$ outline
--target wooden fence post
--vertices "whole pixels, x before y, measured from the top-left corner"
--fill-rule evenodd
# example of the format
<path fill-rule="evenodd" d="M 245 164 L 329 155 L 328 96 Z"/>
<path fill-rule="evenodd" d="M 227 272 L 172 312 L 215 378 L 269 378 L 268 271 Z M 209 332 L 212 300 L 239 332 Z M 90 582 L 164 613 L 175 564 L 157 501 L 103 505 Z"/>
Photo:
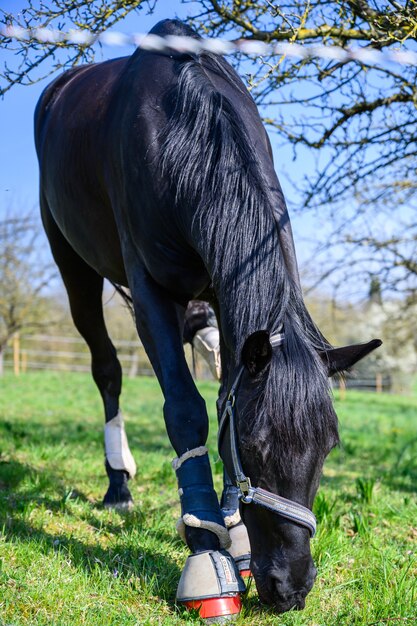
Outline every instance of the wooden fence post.
<path fill-rule="evenodd" d="M 15 333 L 13 337 L 13 354 L 14 374 L 19 376 L 20 372 L 20 340 L 19 333 Z"/>
<path fill-rule="evenodd" d="M 377 393 L 381 393 L 383 391 L 382 380 L 382 375 L 381 373 L 377 373 L 376 375 L 376 379 L 375 383 L 376 387 L 376 391 Z"/>
<path fill-rule="evenodd" d="M 137 352 L 136 350 L 132 356 L 132 358 L 131 363 L 128 374 L 129 378 L 133 378 L 137 376 L 138 374 L 138 369 L 139 357 Z"/>

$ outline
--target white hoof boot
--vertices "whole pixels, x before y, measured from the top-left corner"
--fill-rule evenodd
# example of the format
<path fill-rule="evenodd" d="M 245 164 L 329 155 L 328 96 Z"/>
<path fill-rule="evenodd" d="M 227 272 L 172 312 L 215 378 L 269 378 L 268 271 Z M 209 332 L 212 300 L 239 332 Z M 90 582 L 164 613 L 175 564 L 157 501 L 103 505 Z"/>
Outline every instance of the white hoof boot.
<path fill-rule="evenodd" d="M 240 593 L 245 592 L 245 585 L 240 576 L 234 561 L 228 552 L 222 551 L 207 551 L 191 555 L 187 559 L 185 566 L 182 572 L 177 591 L 176 600 L 190 609 L 198 610 L 200 616 L 210 622 L 217 622 L 237 616 L 241 609 Z"/>
<path fill-rule="evenodd" d="M 236 525 L 228 528 L 232 544 L 228 549 L 236 564 L 241 577 L 245 578 L 249 578 L 251 575 L 250 567 L 251 551 L 247 530 L 244 524 L 241 522 Z"/>
<path fill-rule="evenodd" d="M 220 341 L 219 330 L 214 327 L 210 326 L 197 331 L 193 339 L 193 346 L 198 353 L 203 357 L 209 366 L 211 373 L 217 380 L 221 379 Z"/>

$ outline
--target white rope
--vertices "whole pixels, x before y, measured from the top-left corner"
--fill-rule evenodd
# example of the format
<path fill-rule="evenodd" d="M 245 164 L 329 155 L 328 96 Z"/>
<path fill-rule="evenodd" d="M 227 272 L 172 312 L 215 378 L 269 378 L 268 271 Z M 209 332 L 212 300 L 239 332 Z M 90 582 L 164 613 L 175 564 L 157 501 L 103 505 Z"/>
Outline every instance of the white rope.
<path fill-rule="evenodd" d="M 233 41 L 213 38 L 197 39 L 189 37 L 171 35 L 164 37 L 152 34 L 145 34 L 137 33 L 129 34 L 113 31 L 105 31 L 99 34 L 95 34 L 85 30 L 71 30 L 67 32 L 46 28 L 25 29 L 18 26 L 9 26 L 0 28 L 0 35 L 6 38 L 24 41 L 33 41 L 50 45 L 64 43 L 82 46 L 90 46 L 96 43 L 114 47 L 134 45 L 150 51 L 163 52 L 197 53 L 208 52 L 225 55 L 240 51 L 246 54 L 261 55 L 283 55 L 293 58 L 307 59 L 312 58 L 318 58 L 343 62 L 354 60 L 369 64 L 383 65 L 392 62 L 404 65 L 417 66 L 417 52 L 404 49 L 385 49 L 381 51 L 374 48 L 343 48 L 331 45 L 303 45 L 295 43 L 269 43 L 252 40 L 237 40 Z"/>

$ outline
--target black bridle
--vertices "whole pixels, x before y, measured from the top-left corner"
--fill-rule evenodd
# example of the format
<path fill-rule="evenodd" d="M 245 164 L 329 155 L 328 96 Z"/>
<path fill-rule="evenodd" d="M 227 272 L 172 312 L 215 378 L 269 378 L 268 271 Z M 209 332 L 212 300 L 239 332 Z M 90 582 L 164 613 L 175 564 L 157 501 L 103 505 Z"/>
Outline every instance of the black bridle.
<path fill-rule="evenodd" d="M 316 531 L 316 519 L 314 515 L 309 509 L 298 503 L 280 496 L 258 487 L 253 487 L 249 477 L 244 474 L 240 458 L 237 437 L 235 418 L 235 408 L 237 392 L 244 369 L 242 365 L 233 383 L 227 399 L 224 411 L 219 424 L 218 441 L 219 452 L 224 462 L 231 460 L 231 464 L 227 462 L 227 468 L 230 472 L 229 464 L 233 471 L 231 478 L 239 489 L 239 500 L 246 505 L 253 503 L 261 506 L 283 517 L 308 529 L 313 538 Z M 223 457 L 221 453 L 225 430 L 229 426 L 230 449 L 225 452 L 230 454 L 228 459 Z M 270 336 L 271 347 L 281 347 L 284 337 L 283 333 L 278 332 Z"/>

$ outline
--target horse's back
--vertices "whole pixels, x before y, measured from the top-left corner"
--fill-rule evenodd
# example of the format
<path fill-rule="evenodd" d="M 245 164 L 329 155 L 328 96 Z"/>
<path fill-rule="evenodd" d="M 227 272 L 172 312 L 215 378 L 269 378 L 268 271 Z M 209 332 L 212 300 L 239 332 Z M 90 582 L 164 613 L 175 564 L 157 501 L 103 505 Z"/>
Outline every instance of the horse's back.
<path fill-rule="evenodd" d="M 141 259 L 154 279 L 163 286 L 177 285 L 181 293 L 188 284 L 190 297 L 196 296 L 209 282 L 207 272 L 189 237 L 192 216 L 176 206 L 175 187 L 161 168 L 164 130 L 175 106 L 169 96 L 184 63 L 195 63 L 189 56 L 150 53 L 139 49 L 130 57 L 70 70 L 48 87 L 41 98 L 36 115 L 36 140 L 41 176 L 41 196 L 62 233 L 82 258 L 104 276 L 125 284 L 124 265 L 127 253 Z M 220 60 L 220 71 L 202 65 L 203 72 L 211 86 L 228 98 L 250 135 L 265 169 L 273 171 L 268 151 L 266 135 L 254 103 L 243 84 L 224 61 Z M 167 20 L 157 25 L 151 32 L 161 35 L 178 34 L 196 36 L 189 28 L 176 21 Z"/>
<path fill-rule="evenodd" d="M 126 248 L 145 264 L 151 275 L 164 286 L 183 282 L 190 285 L 190 296 L 206 287 L 208 278 L 202 262 L 187 240 L 176 219 L 175 196 L 160 168 L 161 132 L 167 122 L 166 97 L 176 77 L 176 67 L 181 61 L 168 55 L 154 54 L 138 49 L 132 56 L 70 70 L 54 81 L 43 93 L 36 109 L 35 120 L 36 146 L 39 160 L 42 210 L 50 213 L 61 232 L 80 256 L 101 275 L 126 285 L 125 266 Z M 163 22 L 160 34 L 179 32 L 174 22 Z M 179 285 L 179 291 L 184 293 L 185 285 Z"/>

